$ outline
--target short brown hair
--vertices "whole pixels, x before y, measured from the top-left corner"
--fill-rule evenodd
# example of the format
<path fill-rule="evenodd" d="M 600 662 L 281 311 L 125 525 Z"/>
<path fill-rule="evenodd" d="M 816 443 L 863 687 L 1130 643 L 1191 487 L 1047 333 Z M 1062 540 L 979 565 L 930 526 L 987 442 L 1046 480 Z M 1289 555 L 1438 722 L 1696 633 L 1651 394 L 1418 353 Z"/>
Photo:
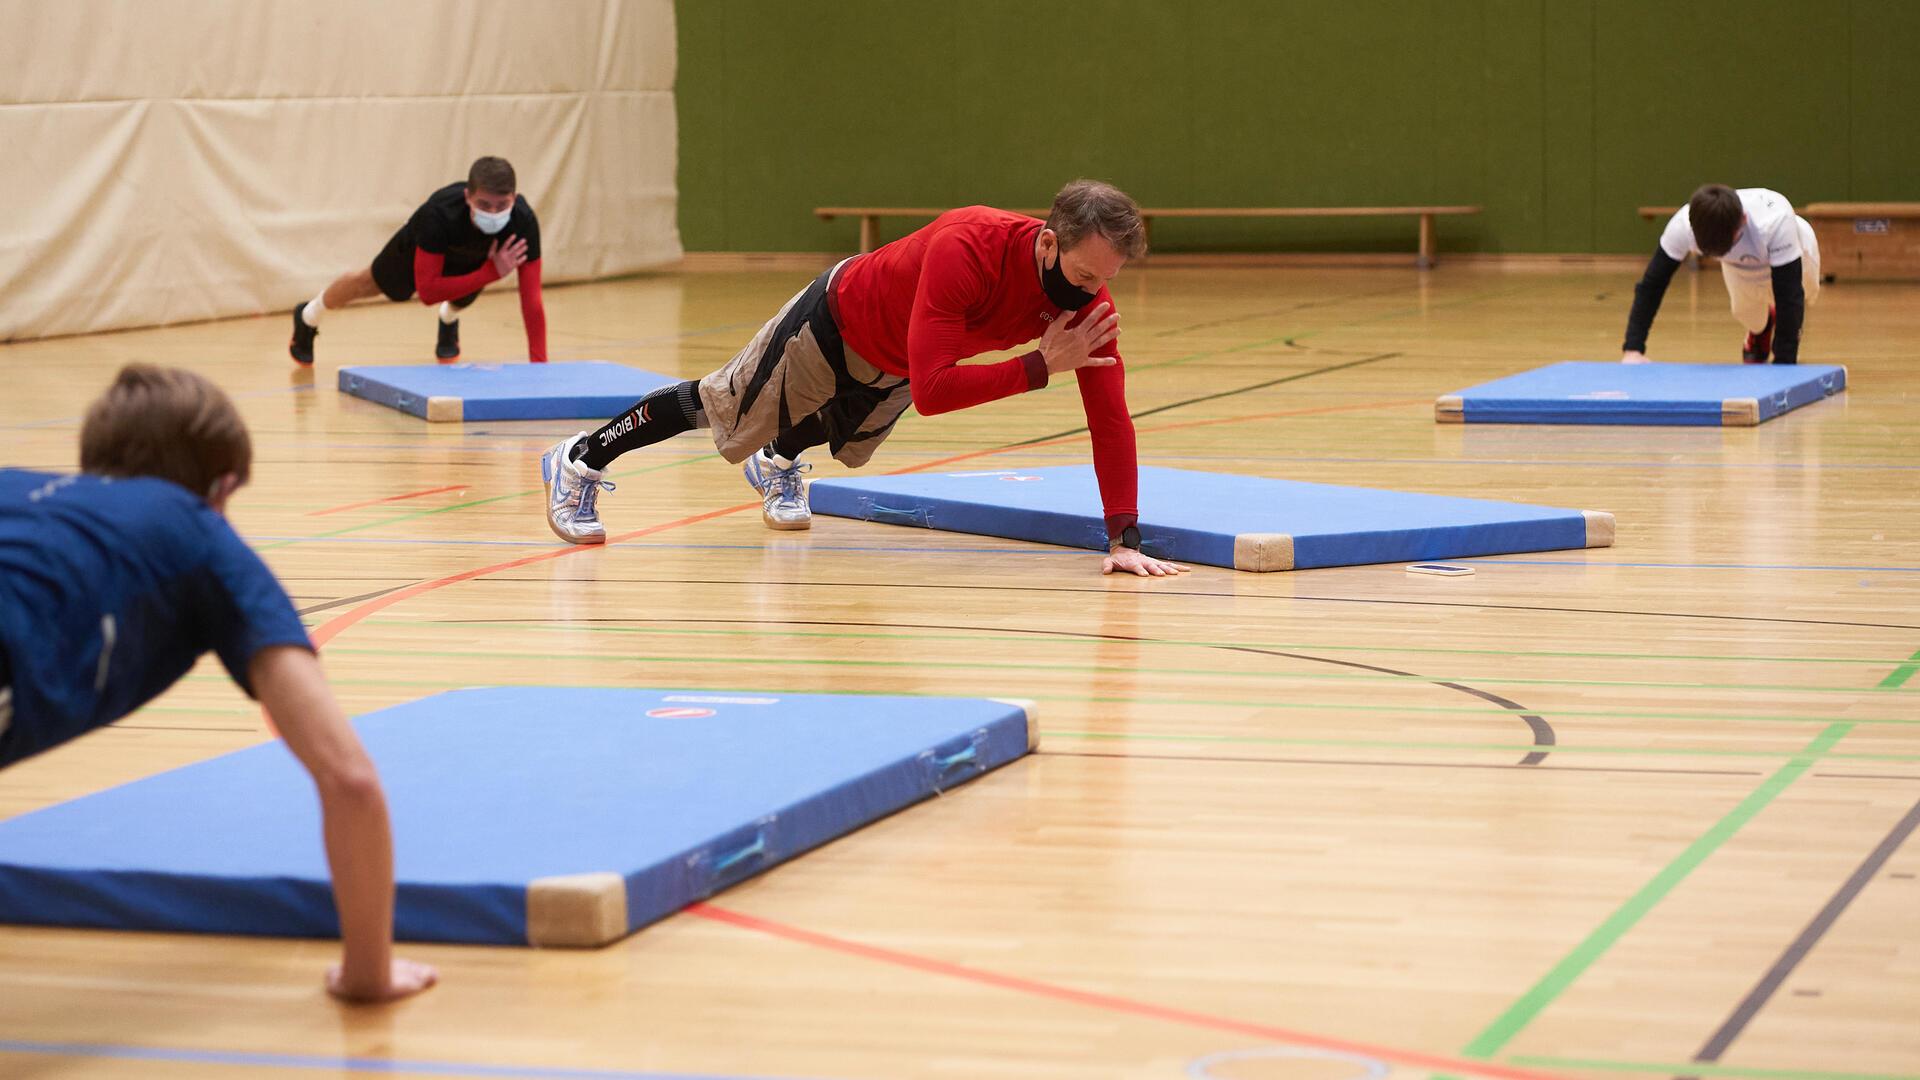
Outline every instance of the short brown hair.
<path fill-rule="evenodd" d="M 1146 230 L 1138 207 L 1130 197 L 1112 185 L 1097 180 L 1081 179 L 1067 184 L 1056 195 L 1047 219 L 1047 227 L 1057 234 L 1061 251 L 1072 249 L 1090 233 L 1096 233 L 1105 239 L 1124 257 L 1131 259 L 1145 254 L 1147 247 Z"/>
<path fill-rule="evenodd" d="M 1727 185 L 1707 184 L 1699 188 L 1689 200 L 1689 218 L 1696 245 L 1703 254 L 1716 258 L 1725 254 L 1732 246 L 1737 232 L 1744 218 L 1744 210 L 1737 193 Z"/>
<path fill-rule="evenodd" d="M 85 473 L 119 477 L 150 476 L 170 480 L 204 499 L 221 476 L 232 473 L 244 484 L 250 475 L 251 443 L 246 427 L 228 396 L 208 379 L 191 371 L 134 362 L 123 367 L 113 383 L 89 408 L 81 431 L 80 464 Z"/>
<path fill-rule="evenodd" d="M 509 162 L 503 158 L 494 156 L 483 156 L 475 161 L 470 168 L 466 184 L 468 189 L 499 195 L 512 195 L 517 191 L 515 171 Z"/>

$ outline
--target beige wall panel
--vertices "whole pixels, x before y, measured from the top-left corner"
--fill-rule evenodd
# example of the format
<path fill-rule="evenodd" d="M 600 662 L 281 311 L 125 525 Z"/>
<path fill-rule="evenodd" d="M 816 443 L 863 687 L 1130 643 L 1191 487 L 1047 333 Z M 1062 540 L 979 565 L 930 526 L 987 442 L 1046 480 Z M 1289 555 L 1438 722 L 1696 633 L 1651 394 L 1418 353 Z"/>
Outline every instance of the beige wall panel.
<path fill-rule="evenodd" d="M 672 0 L 629 0 L 625 3 L 611 6 L 608 28 L 602 39 L 600 85 L 610 89 L 647 90 L 670 90 L 674 87 L 677 68 L 677 51 Z"/>
<path fill-rule="evenodd" d="M 539 34 L 529 34 L 525 8 L 450 0 L 380 5 L 357 0 L 321 10 L 278 0 L 123 3 L 89 0 L 59 5 L 0 1 L 0 35 L 0 146 L 0 186 L 17 212 L 0 218 L 0 340 L 211 318 L 291 307 L 343 271 L 365 265 L 431 189 L 462 179 L 472 158 L 489 153 L 509 157 L 542 222 L 545 280 L 557 282 L 630 272 L 678 259 L 673 7 L 657 0 L 564 0 L 539 6 Z"/>
<path fill-rule="evenodd" d="M 259 98 L 358 96 L 467 96 L 507 93 L 559 93 L 595 87 L 604 74 L 658 69 L 657 49 L 674 50 L 671 5 L 610 0 L 545 0 L 533 5 L 457 0 L 339 0 L 325 5 L 276 0 L 0 0 L 0 59 L 8 101 L 40 102 L 172 97 Z M 607 64 L 603 55 L 639 47 L 650 57 Z M 671 87 L 671 60 L 666 84 L 606 84 L 635 89 Z M 602 40 L 608 27 L 622 33 L 617 48 Z"/>

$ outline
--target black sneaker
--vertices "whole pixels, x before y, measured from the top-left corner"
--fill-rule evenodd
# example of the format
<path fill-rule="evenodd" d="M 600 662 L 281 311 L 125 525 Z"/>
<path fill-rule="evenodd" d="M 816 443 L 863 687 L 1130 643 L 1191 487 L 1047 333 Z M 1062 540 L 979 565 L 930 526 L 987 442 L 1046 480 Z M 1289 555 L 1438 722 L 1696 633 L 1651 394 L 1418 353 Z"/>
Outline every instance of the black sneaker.
<path fill-rule="evenodd" d="M 453 363 L 460 355 L 459 332 L 459 320 L 450 323 L 444 322 L 439 323 L 438 339 L 435 350 L 435 355 L 441 363 Z"/>
<path fill-rule="evenodd" d="M 317 328 L 308 326 L 302 317 L 304 303 L 293 308 L 293 331 L 289 346 L 289 353 L 292 359 L 302 365 L 312 365 L 314 361 L 314 340 L 318 332 Z"/>

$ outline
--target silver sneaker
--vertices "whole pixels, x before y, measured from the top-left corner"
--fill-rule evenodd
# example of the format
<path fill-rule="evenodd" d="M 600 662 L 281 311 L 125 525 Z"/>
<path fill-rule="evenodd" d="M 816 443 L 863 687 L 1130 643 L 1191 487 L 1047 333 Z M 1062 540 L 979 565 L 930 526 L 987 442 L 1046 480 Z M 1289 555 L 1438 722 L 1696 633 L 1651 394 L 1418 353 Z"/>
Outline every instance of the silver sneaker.
<path fill-rule="evenodd" d="M 743 464 L 743 472 L 747 480 L 763 497 L 763 520 L 768 527 L 777 530 L 805 530 L 810 528 L 812 517 L 801 475 L 810 470 L 810 466 L 796 462 L 782 469 L 762 451 L 753 453 Z"/>
<path fill-rule="evenodd" d="M 585 473 L 570 458 L 573 446 L 585 438 L 587 433 L 583 432 L 560 442 L 546 452 L 541 459 L 541 470 L 548 494 L 547 519 L 553 532 L 562 539 L 575 544 L 601 544 L 606 542 L 605 528 L 597 516 L 597 496 L 600 490 L 614 491 L 616 484 Z"/>

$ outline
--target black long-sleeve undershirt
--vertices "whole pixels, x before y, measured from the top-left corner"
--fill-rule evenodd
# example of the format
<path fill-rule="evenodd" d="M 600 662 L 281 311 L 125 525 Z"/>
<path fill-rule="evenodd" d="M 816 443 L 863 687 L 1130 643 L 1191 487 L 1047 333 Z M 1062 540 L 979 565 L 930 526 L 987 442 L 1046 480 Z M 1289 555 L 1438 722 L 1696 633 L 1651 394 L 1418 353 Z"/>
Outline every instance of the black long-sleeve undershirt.
<path fill-rule="evenodd" d="M 1664 250 L 1657 248 L 1636 287 L 1622 351 L 1644 353 L 1649 332 L 1673 275 L 1681 264 L 1666 254 Z"/>
<path fill-rule="evenodd" d="M 1774 362 L 1781 364 L 1796 364 L 1805 311 L 1805 293 L 1802 276 L 1802 260 L 1796 259 L 1787 264 L 1771 267 L 1771 275 L 1775 324 L 1773 347 Z"/>
<path fill-rule="evenodd" d="M 1776 363 L 1796 363 L 1805 313 L 1805 298 L 1801 260 L 1797 259 L 1770 270 L 1774 312 L 1773 355 Z M 1635 290 L 1622 351 L 1645 352 L 1649 331 L 1673 276 L 1681 264 L 1657 248 Z"/>

